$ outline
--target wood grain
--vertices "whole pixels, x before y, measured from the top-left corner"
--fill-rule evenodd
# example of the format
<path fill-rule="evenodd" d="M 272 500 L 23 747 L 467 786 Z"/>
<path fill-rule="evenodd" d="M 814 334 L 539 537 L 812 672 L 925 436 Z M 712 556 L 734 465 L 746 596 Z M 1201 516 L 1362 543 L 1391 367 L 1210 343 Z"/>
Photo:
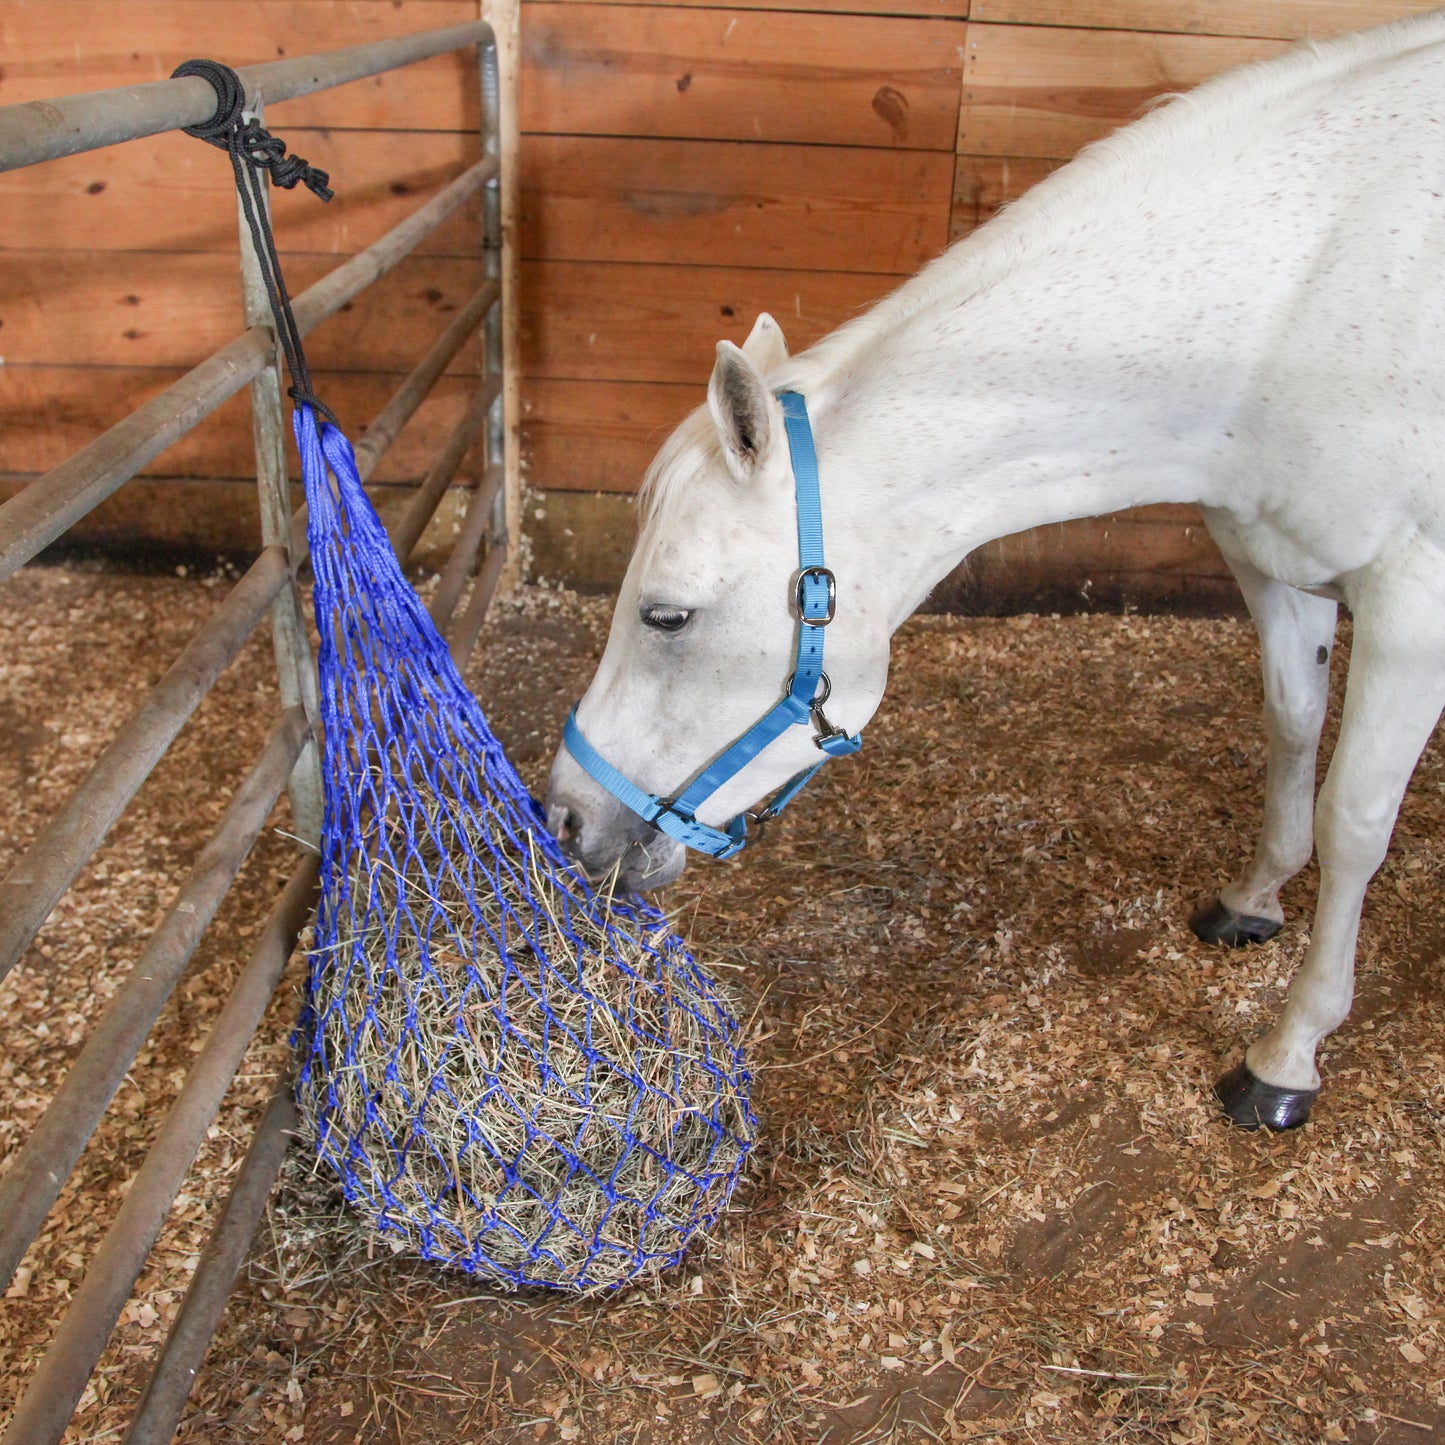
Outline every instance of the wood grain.
<path fill-rule="evenodd" d="M 791 348 L 800 350 L 867 306 L 896 284 L 894 278 L 849 273 L 534 261 L 522 265 L 521 367 L 524 378 L 539 378 L 705 384 L 714 362 L 716 340 L 725 337 L 742 343 L 758 311 L 768 309 L 779 320 Z"/>
<path fill-rule="evenodd" d="M 522 129 L 535 132 L 952 149 L 958 109 L 963 27 L 956 22 L 865 16 L 695 9 L 679 7 L 532 3 L 523 6 Z"/>
<path fill-rule="evenodd" d="M 1097 28 L 1289 39 L 1328 36 L 1436 8 L 1433 0 L 972 0 L 972 19 L 993 23 Z"/>
<path fill-rule="evenodd" d="M 969 0 L 734 0 L 728 8 L 815 13 L 852 13 L 904 17 L 966 19 L 969 13 Z M 718 0 L 625 0 L 628 4 L 649 5 L 673 5 L 714 9 Z"/>
<path fill-rule="evenodd" d="M 58 464 L 179 377 L 180 370 L 120 367 L 6 366 L 0 369 L 0 473 L 39 474 Z M 230 400 L 142 471 L 147 477 L 254 477 L 254 456 L 248 395 L 244 392 Z M 425 471 L 442 439 L 460 419 L 476 382 L 467 376 L 444 376 L 374 473 L 379 481 L 417 480 Z M 403 378 L 398 373 L 316 372 L 317 391 L 337 413 L 353 441 L 365 435 L 365 423 L 377 414 Z M 292 450 L 293 475 L 300 473 Z"/>
<path fill-rule="evenodd" d="M 152 560 L 187 561 L 206 569 L 221 555 L 243 564 L 260 550 L 262 543 L 254 482 L 232 479 L 143 479 L 135 480 L 105 500 L 67 532 L 57 548 L 64 549 L 78 544 L 103 550 L 127 567 L 146 555 Z M 413 572 L 437 571 L 444 565 L 463 517 L 467 493 L 461 486 L 449 490 L 408 561 Z M 415 494 L 415 486 L 383 482 L 368 485 L 368 493 L 386 526 L 400 521 Z M 23 491 L 27 480 L 0 472 L 0 503 Z"/>
<path fill-rule="evenodd" d="M 1024 157 L 986 157 L 959 155 L 956 159 L 950 233 L 950 240 L 959 239 L 987 221 L 1006 203 L 1015 199 L 1056 169 L 1061 162 L 1047 159 Z"/>
<path fill-rule="evenodd" d="M 523 402 L 522 435 L 523 466 L 529 485 L 537 489 L 634 492 L 658 448 L 670 431 L 704 399 L 704 384 L 562 381 L 535 379 L 527 383 Z"/>
<path fill-rule="evenodd" d="M 956 573 L 941 581 L 930 597 L 927 610 L 957 610 L 975 614 L 1003 614 L 1023 610 L 1075 611 L 1130 605 L 1215 613 L 1239 609 L 1238 589 L 1192 507 L 1161 506 L 1037 529 L 982 546 Z M 565 579 L 580 590 L 609 591 L 617 587 L 630 556 L 637 518 L 628 498 L 605 494 L 557 491 L 539 495 L 531 521 L 535 575 Z"/>
<path fill-rule="evenodd" d="M 182 134 L 172 133 L 0 174 L 0 205 L 6 217 L 0 249 L 93 250 L 99 236 L 112 251 L 237 251 L 236 189 L 225 155 Z M 320 131 L 296 128 L 284 134 L 293 151 L 329 172 L 337 196 L 325 205 L 304 189 L 272 191 L 273 218 L 279 243 L 290 250 L 344 255 L 361 250 L 405 217 L 479 156 L 481 143 L 473 132 Z M 468 256 L 479 254 L 481 205 L 475 198 L 422 242 L 416 254 Z"/>
<path fill-rule="evenodd" d="M 1279 40 L 970 24 L 957 149 L 962 153 L 1005 156 L 1069 158 L 1083 145 L 1136 118 L 1151 99 L 1168 92 L 1188 88 L 1226 67 L 1274 56 L 1285 47 Z"/>
<path fill-rule="evenodd" d="M 521 242 L 524 256 L 560 260 L 613 261 L 811 268 L 905 274 L 918 268 L 945 246 L 952 164 L 949 156 L 934 152 L 625 138 L 531 135 L 522 151 Z"/>
<path fill-rule="evenodd" d="M 1240 610 L 1238 587 L 1193 505 L 1165 504 L 1038 528 L 995 540 L 976 550 L 962 567 L 939 584 L 930 595 L 930 609 L 975 614 L 996 614 L 1027 610 L 1071 611 L 1132 606 L 1217 613 Z"/>
<path fill-rule="evenodd" d="M 0 104 L 49 99 L 59 95 L 165 79 L 180 62 L 195 55 L 221 57 L 234 66 L 340 48 L 476 19 L 475 0 L 183 0 L 0 0 Z M 278 128 L 320 125 L 371 128 L 474 130 L 478 122 L 479 81 L 474 50 L 432 59 L 275 106 L 270 118 Z"/>
<path fill-rule="evenodd" d="M 7 253 L 0 275 L 0 318 L 8 364 L 75 364 L 162 367 L 191 366 L 240 333 L 239 279 L 234 259 L 223 254 L 17 251 Z M 318 369 L 408 371 L 481 282 L 481 261 L 446 257 L 410 257 L 314 332 L 306 342 L 308 356 Z M 333 256 L 283 255 L 286 279 L 294 295 L 335 267 Z M 475 371 L 479 357 L 474 342 L 461 350 L 448 369 L 455 372 Z"/>

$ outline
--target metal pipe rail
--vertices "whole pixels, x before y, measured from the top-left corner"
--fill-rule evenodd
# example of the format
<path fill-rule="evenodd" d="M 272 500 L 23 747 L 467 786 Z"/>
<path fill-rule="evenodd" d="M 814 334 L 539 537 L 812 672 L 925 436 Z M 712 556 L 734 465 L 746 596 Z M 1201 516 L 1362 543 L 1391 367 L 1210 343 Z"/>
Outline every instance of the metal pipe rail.
<path fill-rule="evenodd" d="M 153 1373 L 121 1445 L 166 1445 L 179 1422 L 197 1370 L 222 1315 L 225 1301 L 261 1218 L 284 1159 L 288 1134 L 295 1131 L 298 1122 L 290 1076 L 282 1079 L 267 1106 L 217 1224 L 208 1241 L 156 1363 Z M 450 618 L 437 618 L 437 625 L 446 632 Z M 456 649 L 456 637 L 448 634 L 449 644 Z"/>
<path fill-rule="evenodd" d="M 197 76 L 66 96 L 52 100 L 0 107 L 0 171 L 17 169 L 48 160 L 204 123 L 216 113 L 216 95 L 209 83 Z M 479 21 L 327 52 L 252 65 L 237 70 L 249 99 L 260 95 L 272 105 L 460 49 L 493 44 L 491 25 Z"/>
<path fill-rule="evenodd" d="M 67 460 L 39 478 L 0 507 L 0 581 L 34 557 L 146 465 L 264 370 L 273 355 L 275 341 L 269 326 L 255 326 L 236 338 Z M 486 156 L 391 231 L 296 297 L 293 307 L 299 329 L 304 336 L 388 272 L 464 202 L 498 178 L 497 159 Z"/>
<path fill-rule="evenodd" d="M 284 450 L 276 340 L 258 304 L 244 228 L 242 256 L 246 331 L 0 509 L 0 580 L 21 566 L 240 388 L 251 382 L 264 550 L 187 646 L 0 887 L 0 979 L 9 971 L 261 618 L 271 609 L 282 697 L 280 718 L 124 983 L 118 989 L 31 1137 L 0 1181 L 0 1288 L 20 1263 L 231 886 L 288 779 L 296 828 L 314 827 L 318 795 L 297 781 L 316 774 L 316 679 L 295 582 L 306 556 L 305 507 L 292 511 Z M 361 476 L 368 477 L 466 341 L 482 328 L 484 360 L 476 391 L 389 532 L 402 560 L 413 551 L 470 449 L 485 438 L 487 460 L 430 609 L 459 663 L 471 649 L 506 559 L 502 350 L 501 95 L 497 46 L 490 26 L 480 22 L 240 70 L 248 95 L 274 103 L 459 48 L 480 46 L 484 157 L 387 234 L 295 299 L 297 323 L 307 333 L 385 274 L 471 196 L 482 195 L 484 280 L 372 421 L 356 454 Z M 153 1143 L 4 1434 L 0 1445 L 43 1445 L 60 1439 L 280 980 L 315 899 L 317 858 L 302 856 Z M 284 1079 L 266 1110 L 125 1438 L 151 1445 L 170 1439 L 280 1167 L 295 1111 Z M 205 81 L 190 78 L 0 109 L 0 170 L 208 120 L 215 98 Z"/>
<path fill-rule="evenodd" d="M 39 1229 L 114 1094 L 119 1087 L 279 797 L 310 730 L 303 710 L 293 707 L 281 716 L 258 760 L 232 798 L 218 826 L 126 980 L 113 997 L 47 1109 L 0 1182 L 0 1278 L 9 1280 Z"/>

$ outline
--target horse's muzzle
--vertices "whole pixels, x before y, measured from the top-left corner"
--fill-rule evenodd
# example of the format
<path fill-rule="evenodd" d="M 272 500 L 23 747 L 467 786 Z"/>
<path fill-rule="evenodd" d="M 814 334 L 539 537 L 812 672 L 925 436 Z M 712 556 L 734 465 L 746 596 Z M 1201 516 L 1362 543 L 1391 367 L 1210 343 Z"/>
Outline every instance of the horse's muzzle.
<path fill-rule="evenodd" d="M 642 892 L 670 884 L 684 871 L 687 850 L 634 813 L 591 779 L 563 748 L 554 763 L 547 795 L 547 824 L 567 855 L 596 883 L 602 883 L 616 868 L 620 885 L 627 891 Z"/>

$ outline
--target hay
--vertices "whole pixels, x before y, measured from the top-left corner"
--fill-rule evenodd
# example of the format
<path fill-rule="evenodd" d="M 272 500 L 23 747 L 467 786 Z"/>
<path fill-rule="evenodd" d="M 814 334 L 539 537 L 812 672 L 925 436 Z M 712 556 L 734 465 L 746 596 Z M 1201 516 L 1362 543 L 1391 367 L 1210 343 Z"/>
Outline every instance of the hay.
<path fill-rule="evenodd" d="M 428 801 L 424 845 L 408 851 L 399 846 L 404 828 L 390 820 L 391 847 L 356 849 L 348 882 L 355 927 L 341 932 L 329 955 L 314 957 L 310 1016 L 317 1055 L 304 1071 L 297 1101 L 318 1154 L 338 1168 L 352 1202 L 377 1229 L 498 1283 L 598 1290 L 673 1264 L 726 1203 L 756 1135 L 733 1015 L 661 917 L 615 907 L 532 850 L 501 853 L 495 873 L 477 861 L 496 857 L 496 847 L 457 834 L 447 811 Z"/>

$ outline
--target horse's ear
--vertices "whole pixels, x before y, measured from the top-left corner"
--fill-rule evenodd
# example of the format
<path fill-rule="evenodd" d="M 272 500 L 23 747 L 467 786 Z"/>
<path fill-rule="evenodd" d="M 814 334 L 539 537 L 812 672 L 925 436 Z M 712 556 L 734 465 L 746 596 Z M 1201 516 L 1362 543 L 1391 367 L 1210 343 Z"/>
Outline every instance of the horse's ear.
<path fill-rule="evenodd" d="M 785 338 L 781 328 L 771 314 L 765 311 L 759 314 L 741 350 L 765 376 L 772 368 L 779 366 L 789 358 Z"/>
<path fill-rule="evenodd" d="M 729 341 L 720 341 L 717 346 L 717 358 L 708 389 L 708 407 L 719 432 L 729 470 L 738 481 L 747 481 L 754 477 L 772 452 L 777 432 L 775 416 L 781 411 L 767 387 L 758 368 L 745 352 Z"/>

